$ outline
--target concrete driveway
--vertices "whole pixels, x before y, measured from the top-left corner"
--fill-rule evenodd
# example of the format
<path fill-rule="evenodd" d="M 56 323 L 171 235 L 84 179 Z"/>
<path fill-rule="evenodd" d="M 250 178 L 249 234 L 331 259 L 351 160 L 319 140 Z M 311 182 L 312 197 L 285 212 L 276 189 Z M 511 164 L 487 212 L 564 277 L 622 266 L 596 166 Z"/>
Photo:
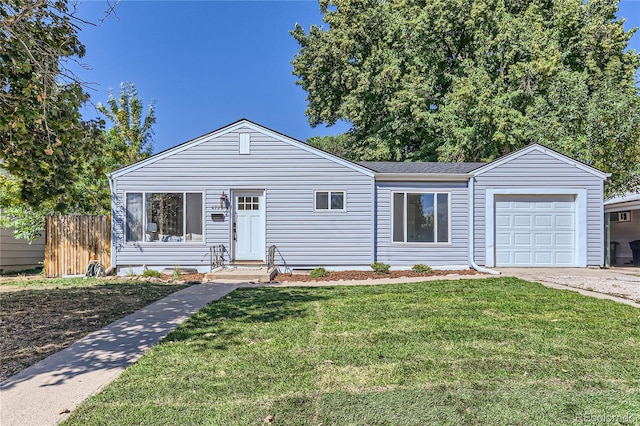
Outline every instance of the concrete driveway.
<path fill-rule="evenodd" d="M 581 268 L 494 268 L 506 276 L 514 276 L 525 280 L 537 282 L 553 288 L 569 288 L 578 289 L 581 293 L 597 297 L 597 294 L 614 296 L 619 301 L 640 308 L 640 267 L 622 267 L 620 268 L 601 269 Z"/>

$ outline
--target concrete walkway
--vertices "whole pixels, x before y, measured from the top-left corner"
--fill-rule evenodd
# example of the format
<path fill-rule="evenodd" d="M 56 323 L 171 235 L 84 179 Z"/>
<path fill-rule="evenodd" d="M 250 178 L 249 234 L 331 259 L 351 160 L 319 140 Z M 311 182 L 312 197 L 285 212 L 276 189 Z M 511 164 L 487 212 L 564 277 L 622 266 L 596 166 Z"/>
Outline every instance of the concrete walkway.
<path fill-rule="evenodd" d="M 239 286 L 229 284 L 202 284 L 188 287 L 154 303 L 89 335 L 63 350 L 41 361 L 0 383 L 0 426 L 26 426 L 55 425 L 68 417 L 68 413 L 90 396 L 98 392 L 122 373 L 126 368 L 137 360 L 151 347 L 194 313 L 210 302 L 221 298 Z"/>

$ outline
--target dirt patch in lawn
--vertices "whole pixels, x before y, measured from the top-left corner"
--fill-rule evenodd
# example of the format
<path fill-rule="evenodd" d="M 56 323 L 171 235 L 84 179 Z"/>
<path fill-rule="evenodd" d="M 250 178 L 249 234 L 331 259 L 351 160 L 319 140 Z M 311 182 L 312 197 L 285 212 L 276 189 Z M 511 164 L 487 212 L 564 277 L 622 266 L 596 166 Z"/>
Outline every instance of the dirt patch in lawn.
<path fill-rule="evenodd" d="M 273 281 L 282 282 L 292 282 L 297 281 L 301 282 L 322 281 L 348 281 L 355 280 L 360 281 L 378 279 L 391 279 L 415 277 L 424 277 L 443 276 L 455 274 L 456 275 L 475 275 L 480 273 L 471 269 L 469 270 L 437 270 L 427 273 L 416 272 L 411 270 L 395 271 L 390 271 L 387 273 L 377 273 L 374 271 L 332 271 L 325 277 L 313 277 L 309 274 L 295 273 L 297 274 L 286 273 L 278 274 Z"/>
<path fill-rule="evenodd" d="M 176 291 L 189 286 L 183 283 L 137 282 L 126 282 L 109 280 L 68 287 L 47 287 L 34 289 L 14 286 L 4 287 L 0 295 L 0 382 L 52 354 L 65 348 L 86 335 L 103 327 Z"/>

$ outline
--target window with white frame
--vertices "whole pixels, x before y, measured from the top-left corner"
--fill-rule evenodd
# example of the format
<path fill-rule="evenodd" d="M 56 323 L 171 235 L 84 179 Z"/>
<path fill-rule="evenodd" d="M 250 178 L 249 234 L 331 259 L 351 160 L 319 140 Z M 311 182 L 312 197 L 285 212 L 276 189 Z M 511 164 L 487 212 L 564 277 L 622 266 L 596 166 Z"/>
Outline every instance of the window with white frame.
<path fill-rule="evenodd" d="M 178 192 L 170 192 L 165 193 L 155 192 L 151 193 L 126 193 L 126 242 L 203 242 L 203 198 L 202 193 Z"/>
<path fill-rule="evenodd" d="M 321 211 L 326 210 L 345 211 L 345 191 L 315 191 L 315 210 L 319 210 Z"/>
<path fill-rule="evenodd" d="M 449 209 L 450 197 L 448 193 L 423 193 L 393 192 L 392 241 L 402 243 L 448 243 L 450 239 L 449 224 Z"/>

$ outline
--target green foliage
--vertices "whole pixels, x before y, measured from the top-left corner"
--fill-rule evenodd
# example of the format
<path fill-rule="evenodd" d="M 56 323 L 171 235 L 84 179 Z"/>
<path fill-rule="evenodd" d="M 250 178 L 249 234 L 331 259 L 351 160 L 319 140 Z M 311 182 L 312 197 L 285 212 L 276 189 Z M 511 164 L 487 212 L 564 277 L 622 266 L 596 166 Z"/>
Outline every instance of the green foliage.
<path fill-rule="evenodd" d="M 609 181 L 609 192 L 618 192 L 635 188 L 640 181 L 640 97 L 634 78 L 640 66 L 640 54 L 625 50 L 633 31 L 625 32 L 621 21 L 616 21 L 617 0 L 559 0 L 554 2 L 458 1 L 376 1 L 327 0 L 319 2 L 327 27 L 312 26 L 307 33 L 299 24 L 291 33 L 301 46 L 292 63 L 298 82 L 308 94 L 307 115 L 311 124 L 334 124 L 340 120 L 350 121 L 348 159 L 355 153 L 362 161 L 378 159 L 412 161 L 488 161 L 533 142 L 538 142 L 613 174 Z"/>
<path fill-rule="evenodd" d="M 79 110 L 89 98 L 79 82 L 69 77 L 70 73 L 63 67 L 66 61 L 81 58 L 86 50 L 76 37 L 81 23 L 68 8 L 66 1 L 37 0 L 30 2 L 7 0 L 0 5 L 0 82 L 3 89 L 0 93 L 0 159 L 3 169 L 10 173 L 19 183 L 21 200 L 30 206 L 38 208 L 43 201 L 51 201 L 55 211 L 64 211 L 73 201 L 73 193 L 69 190 L 85 162 L 100 146 L 101 121 L 82 121 Z"/>
<path fill-rule="evenodd" d="M 389 273 L 390 267 L 390 265 L 380 262 L 375 262 L 371 264 L 371 266 L 372 270 L 378 274 L 385 274 Z"/>
<path fill-rule="evenodd" d="M 173 270 L 172 277 L 174 280 L 178 280 L 181 279 L 182 275 L 181 271 L 179 266 L 175 265 Z"/>
<path fill-rule="evenodd" d="M 423 273 L 430 273 L 432 272 L 432 268 L 430 266 L 423 264 L 417 264 L 413 266 L 412 269 L 414 272 Z"/>
<path fill-rule="evenodd" d="M 142 116 L 141 102 L 132 83 L 124 84 L 120 100 L 128 103 L 118 105 L 108 102 L 116 109 L 114 113 L 123 118 L 120 110 L 127 111 L 128 123 L 124 131 L 118 123 L 107 132 L 102 131 L 101 144 L 92 149 L 75 168 L 72 179 L 65 185 L 63 194 L 56 198 L 43 198 L 35 205 L 24 199 L 21 189 L 22 182 L 13 175 L 0 177 L 0 205 L 3 209 L 3 214 L 0 218 L 0 227 L 13 229 L 15 237 L 33 240 L 44 232 L 45 217 L 49 214 L 109 214 L 111 207 L 110 188 L 106 174 L 128 164 L 148 157 L 151 149 L 150 138 L 152 132 L 151 125 L 156 121 L 151 105 L 149 114 L 143 121 Z M 130 135 L 143 135 L 135 143 L 129 143 L 118 136 L 123 132 Z M 131 127 L 137 123 L 142 126 L 136 130 Z M 62 204 L 58 203 L 62 199 L 66 201 Z"/>
<path fill-rule="evenodd" d="M 112 165 L 114 169 L 128 165 L 150 156 L 152 152 L 152 141 L 153 131 L 152 127 L 156 120 L 153 101 L 149 104 L 146 117 L 143 117 L 143 102 L 139 99 L 137 91 L 133 83 L 124 83 L 120 84 L 120 98 L 116 99 L 112 90 L 106 105 L 99 103 L 96 109 L 101 113 L 111 122 L 113 127 L 107 131 L 106 137 L 111 155 Z"/>
<path fill-rule="evenodd" d="M 162 275 L 159 271 L 151 269 L 145 269 L 142 274 L 143 277 L 147 277 L 160 278 Z"/>
<path fill-rule="evenodd" d="M 329 276 L 329 271 L 328 271 L 323 267 L 318 267 L 310 271 L 310 276 L 314 278 L 320 278 Z"/>

